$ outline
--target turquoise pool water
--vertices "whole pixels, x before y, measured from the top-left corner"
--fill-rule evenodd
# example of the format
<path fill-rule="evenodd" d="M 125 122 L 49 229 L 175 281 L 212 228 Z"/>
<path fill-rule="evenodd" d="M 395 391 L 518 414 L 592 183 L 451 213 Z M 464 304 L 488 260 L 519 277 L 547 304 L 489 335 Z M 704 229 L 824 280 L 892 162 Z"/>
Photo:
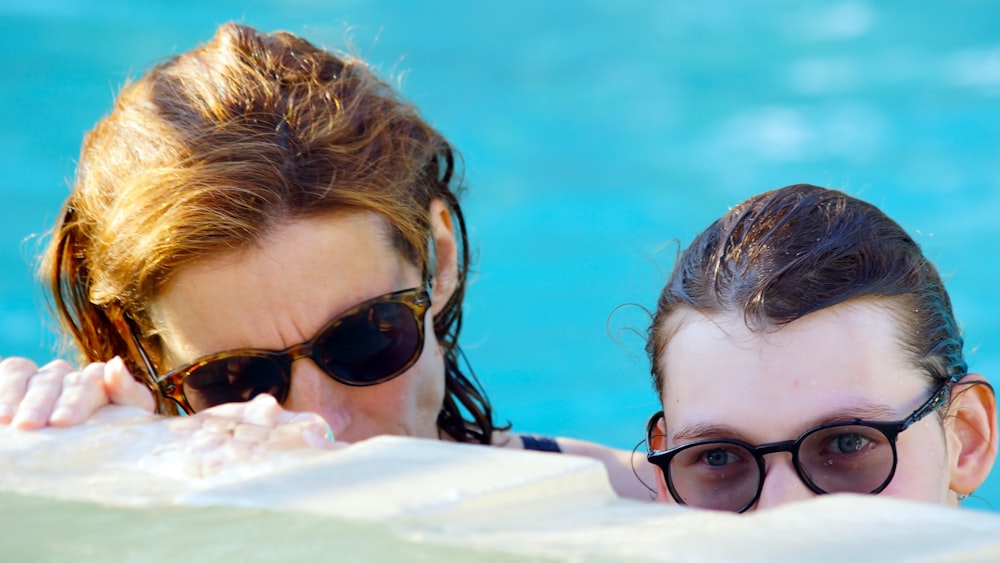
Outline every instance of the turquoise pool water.
<path fill-rule="evenodd" d="M 1000 371 L 1000 300 L 997 292 L 1000 192 L 1000 41 L 1000 5 L 984 2 L 682 2 L 539 2 L 516 0 L 500 3 L 350 1 L 164 2 L 9 0 L 0 7 L 0 60 L 4 73 L 0 101 L 6 110 L 0 137 L 0 214 L 0 354 L 50 358 L 53 338 L 39 319 L 42 299 L 31 276 L 35 239 L 54 220 L 83 133 L 107 110 L 121 82 L 157 60 L 208 39 L 218 24 L 233 19 L 265 29 L 288 29 L 332 48 L 351 42 L 360 54 L 400 80 L 403 92 L 463 151 L 470 188 L 465 201 L 478 263 L 468 296 L 465 349 L 502 417 L 526 431 L 584 437 L 627 448 L 636 443 L 655 404 L 639 335 L 647 326 L 640 309 L 621 304 L 652 305 L 677 249 L 731 205 L 758 191 L 803 181 L 840 188 L 880 205 L 914 234 L 945 274 L 967 337 L 970 365 L 995 380 Z M 1000 509 L 1000 480 L 995 476 L 978 496 Z"/>

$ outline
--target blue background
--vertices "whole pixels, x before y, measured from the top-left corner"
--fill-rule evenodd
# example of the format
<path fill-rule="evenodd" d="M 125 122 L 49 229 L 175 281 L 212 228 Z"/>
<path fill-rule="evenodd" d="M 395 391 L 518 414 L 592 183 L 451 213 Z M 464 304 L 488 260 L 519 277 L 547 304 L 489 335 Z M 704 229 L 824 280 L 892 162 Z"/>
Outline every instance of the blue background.
<path fill-rule="evenodd" d="M 503 418 L 523 431 L 581 437 L 630 448 L 641 438 L 645 417 L 657 407 L 641 342 L 648 320 L 641 307 L 651 308 L 679 247 L 732 205 L 756 192 L 802 181 L 839 188 L 879 205 L 913 234 L 944 273 L 964 328 L 971 368 L 993 377 L 1000 372 L 997 277 L 1000 200 L 1000 4 L 988 2 L 648 1 L 361 2 L 332 0 L 127 2 L 7 0 L 0 9 L 0 107 L 5 115 L 0 132 L 0 354 L 49 359 L 54 340 L 33 271 L 38 237 L 51 226 L 71 177 L 82 134 L 107 112 L 122 83 L 155 62 L 210 39 L 217 25 L 234 19 L 267 30 L 286 29 L 332 49 L 348 46 L 398 83 L 403 93 L 463 152 L 470 189 L 464 201 L 477 259 L 467 300 L 464 348 Z M 978 496 L 1000 508 L 1000 487 L 995 476 Z"/>

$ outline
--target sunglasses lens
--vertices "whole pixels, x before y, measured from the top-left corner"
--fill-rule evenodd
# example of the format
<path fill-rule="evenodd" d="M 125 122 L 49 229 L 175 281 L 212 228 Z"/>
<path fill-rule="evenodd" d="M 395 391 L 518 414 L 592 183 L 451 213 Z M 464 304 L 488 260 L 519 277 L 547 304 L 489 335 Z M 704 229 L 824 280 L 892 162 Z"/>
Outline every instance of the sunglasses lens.
<path fill-rule="evenodd" d="M 885 484 L 892 474 L 895 457 L 892 443 L 880 430 L 862 425 L 845 425 L 817 430 L 803 439 L 799 451 L 799 460 L 803 473 L 818 487 L 828 493 L 845 492 L 867 494 L 877 490 Z"/>
<path fill-rule="evenodd" d="M 423 347 L 423 333 L 413 311 L 404 303 L 389 301 L 375 304 L 370 307 L 343 318 L 319 338 L 314 355 L 331 372 L 345 383 L 362 386 L 380 383 L 400 374 L 415 361 Z"/>
<path fill-rule="evenodd" d="M 200 411 L 223 403 L 248 401 L 260 394 L 267 393 L 282 401 L 287 391 L 287 384 L 281 368 L 273 360 L 258 356 L 232 356 L 211 361 L 190 371 L 183 385 L 184 394 L 193 410 Z"/>
<path fill-rule="evenodd" d="M 756 495 L 761 478 L 759 466 L 752 453 L 743 446 L 725 442 L 711 442 L 690 447 L 679 452 L 672 458 L 669 468 L 669 479 L 675 493 L 686 504 L 694 507 L 732 511 L 740 510 L 749 504 Z"/>

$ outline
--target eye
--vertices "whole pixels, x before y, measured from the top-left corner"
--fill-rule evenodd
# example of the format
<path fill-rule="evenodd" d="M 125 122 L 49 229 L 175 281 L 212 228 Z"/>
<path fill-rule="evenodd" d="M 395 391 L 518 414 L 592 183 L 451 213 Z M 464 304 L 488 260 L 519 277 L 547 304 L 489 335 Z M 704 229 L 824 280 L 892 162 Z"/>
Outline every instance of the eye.
<path fill-rule="evenodd" d="M 712 467 L 721 467 L 729 464 L 738 463 L 741 459 L 736 453 L 729 449 L 717 448 L 702 452 L 701 458 L 703 462 Z"/>
<path fill-rule="evenodd" d="M 834 436 L 827 445 L 831 453 L 847 454 L 859 452 L 871 443 L 872 441 L 858 433 L 845 433 Z"/>
<path fill-rule="evenodd" d="M 823 428 L 812 433 L 805 438 L 799 448 L 798 457 L 802 474 L 821 490 L 828 493 L 847 492 L 866 494 L 880 489 L 891 478 L 895 466 L 894 455 L 895 451 L 890 438 L 876 427 L 853 424 Z"/>
<path fill-rule="evenodd" d="M 755 465 L 753 454 L 740 444 L 723 441 L 711 441 L 711 440 L 694 444 L 679 451 L 672 461 L 672 470 L 700 472 L 706 475 L 710 474 L 717 478 L 721 475 L 733 475 L 732 471 L 751 465 Z"/>
<path fill-rule="evenodd" d="M 885 436 L 870 428 L 861 426 L 847 426 L 831 428 L 814 434 L 805 442 L 800 450 L 800 455 L 812 455 L 824 457 L 849 456 L 854 457 L 865 454 L 887 443 Z"/>

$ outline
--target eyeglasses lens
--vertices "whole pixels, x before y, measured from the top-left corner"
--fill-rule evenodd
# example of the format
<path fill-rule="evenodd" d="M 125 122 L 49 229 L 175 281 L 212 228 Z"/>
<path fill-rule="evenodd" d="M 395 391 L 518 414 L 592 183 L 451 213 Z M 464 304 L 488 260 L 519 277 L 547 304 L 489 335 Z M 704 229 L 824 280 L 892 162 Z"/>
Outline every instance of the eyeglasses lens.
<path fill-rule="evenodd" d="M 248 401 L 262 393 L 270 394 L 282 401 L 288 389 L 281 368 L 274 360 L 261 356 L 233 356 L 216 360 L 192 370 L 184 382 L 184 394 L 193 410 L 200 411 L 223 403 Z"/>
<path fill-rule="evenodd" d="M 802 477 L 824 492 L 829 493 L 847 492 L 865 494 L 879 490 L 891 477 L 895 462 L 893 443 L 878 429 L 862 425 L 842 425 L 816 430 L 803 437 L 798 447 L 798 463 Z M 695 445 L 680 451 L 672 458 L 669 468 L 669 477 L 675 493 L 688 505 L 703 508 L 736 511 L 743 509 L 753 502 L 763 477 L 758 460 L 750 449 L 737 443 L 719 441 Z"/>
<path fill-rule="evenodd" d="M 720 510 L 738 510 L 753 500 L 761 477 L 758 464 L 752 453 L 740 445 L 722 442 L 713 442 L 690 447 L 678 453 L 671 461 L 670 474 L 671 483 L 677 495 L 687 504 L 691 506 Z"/>
<path fill-rule="evenodd" d="M 868 494 L 880 488 L 890 478 L 895 463 L 892 443 L 883 433 L 874 428 L 861 425 L 843 425 L 817 430 L 807 435 L 802 441 L 799 448 L 799 462 L 803 473 L 817 487 L 828 493 L 846 492 Z"/>
<path fill-rule="evenodd" d="M 415 358 L 422 347 L 422 335 L 413 311 L 405 304 L 397 302 L 383 302 L 345 318 L 320 338 L 317 344 L 315 355 L 326 369 L 349 383 L 365 385 L 376 383 L 397 374 Z"/>
<path fill-rule="evenodd" d="M 382 382 L 397 375 L 414 361 L 422 349 L 423 340 L 419 324 L 413 311 L 404 303 L 389 301 L 378 303 L 340 319 L 317 338 L 312 357 L 332 378 L 349 385 L 370 385 Z M 284 373 L 285 368 L 276 359 L 266 356 L 234 355 L 216 359 L 190 371 L 183 384 L 185 397 L 193 410 L 198 411 L 224 403 L 249 401 L 258 394 L 268 393 L 283 401 L 288 391 L 290 376 Z"/>

